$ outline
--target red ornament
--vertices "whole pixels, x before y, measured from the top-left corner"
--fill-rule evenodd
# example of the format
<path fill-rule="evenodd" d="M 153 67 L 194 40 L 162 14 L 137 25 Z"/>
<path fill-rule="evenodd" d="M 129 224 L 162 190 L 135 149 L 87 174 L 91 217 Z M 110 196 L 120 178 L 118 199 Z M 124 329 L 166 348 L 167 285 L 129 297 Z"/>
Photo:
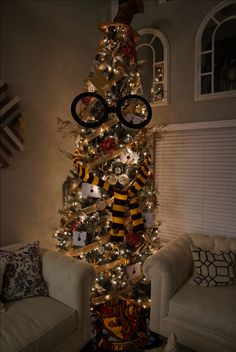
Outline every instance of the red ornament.
<path fill-rule="evenodd" d="M 137 63 L 136 51 L 135 50 L 133 46 L 129 45 L 125 46 L 123 46 L 120 51 L 120 53 L 122 57 L 123 58 L 130 59 L 131 62 L 136 63 Z"/>
<path fill-rule="evenodd" d="M 77 231 L 79 228 L 81 223 L 80 220 L 74 220 L 71 225 L 71 231 Z"/>
<path fill-rule="evenodd" d="M 103 152 L 107 154 L 108 153 L 116 150 L 117 148 L 117 143 L 115 139 L 116 138 L 110 137 L 105 137 L 101 143 L 101 147 L 103 151 Z"/>
<path fill-rule="evenodd" d="M 88 106 L 92 97 L 90 96 L 85 96 L 87 97 L 83 97 L 81 100 L 83 104 L 87 106 L 87 104 Z"/>
<path fill-rule="evenodd" d="M 135 248 L 137 248 L 141 243 L 141 235 L 136 233 L 137 234 L 131 233 L 130 233 L 125 236 L 125 242 L 126 242 L 128 246 Z"/>

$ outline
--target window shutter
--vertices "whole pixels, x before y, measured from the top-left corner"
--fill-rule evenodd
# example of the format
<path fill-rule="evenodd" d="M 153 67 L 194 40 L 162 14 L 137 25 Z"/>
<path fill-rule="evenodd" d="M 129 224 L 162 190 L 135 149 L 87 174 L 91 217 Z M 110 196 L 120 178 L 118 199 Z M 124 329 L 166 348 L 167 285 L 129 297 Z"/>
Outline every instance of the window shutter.
<path fill-rule="evenodd" d="M 161 221 L 160 232 L 160 239 L 165 242 L 185 234 L 195 234 L 216 235 L 230 237 L 236 237 L 236 120 L 215 122 L 186 124 L 168 126 L 165 132 L 161 133 L 161 138 L 155 138 L 155 181 L 159 194 L 159 204 L 157 218 Z"/>

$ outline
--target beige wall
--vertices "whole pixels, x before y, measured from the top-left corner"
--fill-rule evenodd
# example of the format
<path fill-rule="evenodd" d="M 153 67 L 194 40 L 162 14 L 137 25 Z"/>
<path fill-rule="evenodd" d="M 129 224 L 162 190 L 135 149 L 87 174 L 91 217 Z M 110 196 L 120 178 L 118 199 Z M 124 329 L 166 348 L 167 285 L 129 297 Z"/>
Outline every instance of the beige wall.
<path fill-rule="evenodd" d="M 136 16 L 133 22 L 133 27 L 137 30 L 150 27 L 156 28 L 164 32 L 169 42 L 170 50 L 170 84 L 169 88 L 170 102 L 168 106 L 153 109 L 153 115 L 152 124 L 165 123 L 171 124 L 174 123 L 204 121 L 213 120 L 232 119 L 236 119 L 236 98 L 232 98 L 201 102 L 194 102 L 194 83 L 195 37 L 198 29 L 203 19 L 211 9 L 215 7 L 221 1 L 217 0 L 170 0 L 162 5 L 156 0 L 145 0 L 145 14 Z"/>
<path fill-rule="evenodd" d="M 2 17 L 1 21 L 2 41 L 1 45 L 2 51 L 2 79 L 9 84 L 13 93 L 20 96 L 23 115 L 26 122 L 25 139 L 25 151 L 17 153 L 9 168 L 1 171 L 1 244 L 38 239 L 46 246 L 54 245 L 52 238 L 53 230 L 59 223 L 58 211 L 61 205 L 61 194 L 62 184 L 72 166 L 71 162 L 59 152 L 59 148 L 71 151 L 74 147 L 72 140 L 64 139 L 57 132 L 56 116 L 71 119 L 69 109 L 73 97 L 83 90 L 83 81 L 88 75 L 101 34 L 97 29 L 98 23 L 106 20 L 108 15 L 107 9 L 109 4 L 106 0 L 66 1 L 49 0 L 43 1 L 7 1 L 2 1 Z"/>
<path fill-rule="evenodd" d="M 19 241 L 27 241 L 38 238 L 44 246 L 54 246 L 56 242 L 52 239 L 53 228 L 58 226 L 60 217 L 57 212 L 61 205 L 61 194 L 62 184 L 72 166 L 70 161 L 59 152 L 59 148 L 71 151 L 74 147 L 73 140 L 63 139 L 57 132 L 56 116 L 70 119 L 69 107 L 73 97 L 83 89 L 83 80 L 87 77 L 96 49 L 100 35 L 96 24 L 109 18 L 111 1 L 107 0 L 95 0 L 61 1 L 55 0 L 9 1 L 2 1 L 1 33 L 2 61 L 1 69 L 3 80 L 9 84 L 13 93 L 20 96 L 23 115 L 26 122 L 25 139 L 25 151 L 17 153 L 9 168 L 1 172 L 1 245 Z M 172 123 L 226 119 L 235 119 L 236 103 L 235 98 L 209 102 L 194 102 L 194 42 L 197 29 L 206 13 L 220 1 L 191 1 L 173 0 L 159 6 L 157 0 L 145 0 L 145 14 L 136 16 L 132 26 L 137 30 L 146 27 L 160 28 L 166 35 L 170 44 L 170 105 L 154 111 L 153 124 L 160 122 Z"/>

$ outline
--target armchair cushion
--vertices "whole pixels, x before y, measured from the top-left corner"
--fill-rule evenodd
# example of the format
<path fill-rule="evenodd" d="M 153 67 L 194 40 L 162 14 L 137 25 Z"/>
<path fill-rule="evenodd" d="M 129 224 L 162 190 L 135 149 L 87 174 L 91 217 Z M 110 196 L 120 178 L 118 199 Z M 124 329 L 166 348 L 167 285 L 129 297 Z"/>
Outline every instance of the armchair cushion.
<path fill-rule="evenodd" d="M 1 351 L 17 351 L 26 352 L 30 351 L 35 352 L 49 351 L 72 334 L 77 328 L 77 314 L 75 310 L 49 297 L 33 297 L 25 299 L 18 300 L 6 303 L 6 311 L 4 314 L 4 324 L 5 328 L 1 329 Z"/>
<path fill-rule="evenodd" d="M 5 263 L 5 272 L 3 278 L 1 297 L 4 301 L 14 300 L 28 297 L 37 296 L 48 296 L 48 290 L 41 273 L 42 268 L 40 250 L 38 241 L 29 244 L 15 251 L 9 251 L 1 249 L 0 254 L 1 261 Z"/>
<path fill-rule="evenodd" d="M 235 260 L 235 256 L 231 250 L 226 251 L 215 252 L 207 251 L 197 246 L 191 245 L 191 248 L 193 257 L 194 271 L 192 276 L 189 282 L 196 285 L 205 287 L 224 286 L 234 285 L 234 274 Z"/>
<path fill-rule="evenodd" d="M 169 312 L 169 319 L 185 322 L 189 326 L 193 325 L 198 326 L 207 331 L 211 331 L 230 339 L 235 340 L 236 318 L 235 314 L 236 310 L 235 287 L 198 287 L 187 284 L 182 286 L 172 298 L 170 301 Z"/>

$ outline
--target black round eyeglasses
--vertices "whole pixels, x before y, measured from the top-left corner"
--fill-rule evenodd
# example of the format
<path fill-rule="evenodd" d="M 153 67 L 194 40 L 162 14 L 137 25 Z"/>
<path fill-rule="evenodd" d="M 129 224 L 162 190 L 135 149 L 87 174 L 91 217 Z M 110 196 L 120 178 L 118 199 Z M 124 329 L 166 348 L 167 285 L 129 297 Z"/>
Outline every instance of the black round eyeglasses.
<path fill-rule="evenodd" d="M 109 107 L 105 99 L 100 95 L 94 92 L 86 92 L 76 96 L 72 102 L 71 107 L 71 113 L 75 121 L 79 124 L 84 127 L 95 128 L 103 124 L 107 120 L 109 113 L 116 113 L 120 121 L 127 127 L 136 129 L 140 129 L 147 125 L 150 121 L 152 116 L 152 110 L 150 105 L 147 100 L 143 97 L 139 95 L 134 94 L 130 94 L 123 97 L 117 102 L 116 106 Z"/>

